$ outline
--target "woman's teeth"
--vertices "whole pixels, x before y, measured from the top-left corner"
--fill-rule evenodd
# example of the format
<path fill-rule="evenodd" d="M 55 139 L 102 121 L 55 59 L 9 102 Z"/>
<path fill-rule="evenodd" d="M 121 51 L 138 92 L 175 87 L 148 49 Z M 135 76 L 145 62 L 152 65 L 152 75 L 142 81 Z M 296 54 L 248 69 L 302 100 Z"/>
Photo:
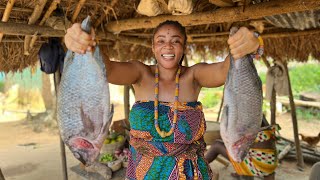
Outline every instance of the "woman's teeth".
<path fill-rule="evenodd" d="M 173 54 L 162 54 L 161 56 L 165 58 L 171 58 L 176 56 Z"/>

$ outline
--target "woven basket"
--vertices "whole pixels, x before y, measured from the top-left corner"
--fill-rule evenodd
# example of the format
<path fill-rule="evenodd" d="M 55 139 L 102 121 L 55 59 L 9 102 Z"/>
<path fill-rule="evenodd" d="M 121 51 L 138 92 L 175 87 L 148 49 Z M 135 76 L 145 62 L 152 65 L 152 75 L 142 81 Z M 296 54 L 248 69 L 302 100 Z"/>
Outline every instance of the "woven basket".
<path fill-rule="evenodd" d="M 105 153 L 114 154 L 115 150 L 122 148 L 125 142 L 125 138 L 123 141 L 117 142 L 110 144 L 103 144 L 103 145 L 100 152 L 103 153 Z"/>

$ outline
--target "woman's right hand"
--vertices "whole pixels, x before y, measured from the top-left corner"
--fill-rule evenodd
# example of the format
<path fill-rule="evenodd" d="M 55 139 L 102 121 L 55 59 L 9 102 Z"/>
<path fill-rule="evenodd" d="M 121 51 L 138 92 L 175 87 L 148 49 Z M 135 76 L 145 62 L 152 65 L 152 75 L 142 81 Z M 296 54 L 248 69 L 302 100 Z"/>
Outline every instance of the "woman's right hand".
<path fill-rule="evenodd" d="M 94 40 L 95 37 L 93 29 L 91 34 L 88 34 L 81 29 L 81 25 L 80 23 L 76 23 L 71 26 L 71 27 L 67 29 L 67 32 L 65 36 L 64 37 L 65 44 L 68 49 L 74 52 L 78 53 L 83 54 L 87 51 L 92 51 L 93 47 L 97 44 L 96 43 Z"/>

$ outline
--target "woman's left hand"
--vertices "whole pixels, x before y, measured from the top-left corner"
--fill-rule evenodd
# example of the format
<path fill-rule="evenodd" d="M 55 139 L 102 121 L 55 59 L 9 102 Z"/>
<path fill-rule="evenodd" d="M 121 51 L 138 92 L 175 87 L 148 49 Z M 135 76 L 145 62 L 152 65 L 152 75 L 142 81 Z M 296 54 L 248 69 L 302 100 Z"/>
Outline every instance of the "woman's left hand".
<path fill-rule="evenodd" d="M 247 28 L 245 27 L 241 27 L 233 36 L 229 37 L 228 41 L 227 41 L 229 45 L 230 51 L 234 59 L 239 59 L 243 57 L 248 54 L 255 52 L 258 48 L 259 47 L 259 43 L 258 39 L 254 36 L 253 31 L 251 31 Z"/>

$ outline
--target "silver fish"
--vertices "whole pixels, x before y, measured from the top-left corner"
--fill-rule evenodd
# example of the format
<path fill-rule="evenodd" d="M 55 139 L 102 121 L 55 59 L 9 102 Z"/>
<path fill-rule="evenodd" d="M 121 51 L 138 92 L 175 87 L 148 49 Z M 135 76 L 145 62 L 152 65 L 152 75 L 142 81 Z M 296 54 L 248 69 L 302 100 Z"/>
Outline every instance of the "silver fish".
<path fill-rule="evenodd" d="M 86 54 L 79 54 L 68 51 L 65 59 L 64 70 L 62 75 L 57 98 L 57 117 L 61 136 L 64 142 L 69 148 L 76 158 L 84 164 L 92 164 L 97 158 L 99 156 L 100 150 L 107 135 L 109 122 L 111 122 L 113 114 L 113 109 L 110 105 L 110 100 L 109 85 L 107 80 L 106 71 L 102 56 L 101 56 L 99 47 L 96 47 L 94 53 L 90 52 L 86 52 Z M 91 26 L 91 21 L 89 16 L 82 22 L 81 26 L 83 30 L 89 33 Z"/>
<path fill-rule="evenodd" d="M 220 133 L 228 152 L 232 159 L 241 163 L 247 154 L 248 150 L 253 143 L 260 129 L 262 121 L 262 105 L 263 101 L 262 90 L 262 84 L 250 54 L 240 59 L 235 61 L 231 55 L 230 58 L 230 67 L 225 85 L 224 96 L 224 102 L 222 116 L 222 120 L 220 126 Z M 230 31 L 236 31 L 234 28 Z"/>

